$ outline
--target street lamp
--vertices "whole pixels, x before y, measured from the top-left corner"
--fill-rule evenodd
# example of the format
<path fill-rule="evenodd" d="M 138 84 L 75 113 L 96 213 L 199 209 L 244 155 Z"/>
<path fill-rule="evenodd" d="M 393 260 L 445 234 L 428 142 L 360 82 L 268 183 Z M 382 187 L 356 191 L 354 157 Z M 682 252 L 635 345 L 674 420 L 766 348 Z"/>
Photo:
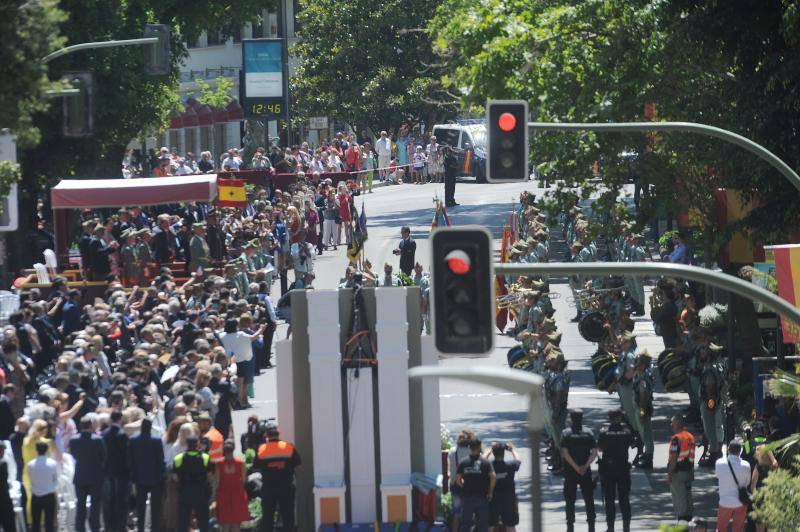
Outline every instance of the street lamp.
<path fill-rule="evenodd" d="M 541 431 L 544 426 L 543 379 L 538 375 L 525 371 L 489 366 L 475 366 L 463 368 L 431 366 L 419 366 L 409 369 L 409 378 L 449 378 L 479 383 L 503 389 L 515 393 L 528 396 L 528 419 L 527 425 L 532 454 L 531 467 L 532 531 L 537 532 L 543 531 L 542 524 L 541 506 L 542 502 L 540 462 L 539 450 L 541 438 Z"/>

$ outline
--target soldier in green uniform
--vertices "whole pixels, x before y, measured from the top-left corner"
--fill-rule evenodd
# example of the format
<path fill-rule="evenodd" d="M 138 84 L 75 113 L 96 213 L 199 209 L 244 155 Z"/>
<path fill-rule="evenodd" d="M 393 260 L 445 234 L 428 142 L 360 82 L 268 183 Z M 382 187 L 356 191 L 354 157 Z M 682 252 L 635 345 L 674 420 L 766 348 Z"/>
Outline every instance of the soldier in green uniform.
<path fill-rule="evenodd" d="M 430 278 L 429 274 L 425 273 L 421 264 L 417 262 L 414 267 L 414 275 L 413 277 L 414 285 L 420 287 L 421 297 L 421 304 L 422 324 L 426 334 L 431 335 L 431 330 L 430 311 L 429 300 Z"/>
<path fill-rule="evenodd" d="M 724 348 L 713 343 L 709 343 L 705 348 L 700 351 L 702 370 L 700 377 L 701 382 L 700 391 L 700 409 L 704 432 L 708 444 L 704 457 L 699 460 L 698 465 L 705 467 L 714 467 L 716 460 L 722 457 L 722 444 L 724 437 L 725 406 L 723 399 L 725 395 L 725 381 L 723 364 L 719 357 Z"/>
<path fill-rule="evenodd" d="M 553 448 L 551 465 L 547 469 L 558 473 L 563 470 L 561 459 L 561 434 L 565 428 L 570 380 L 569 374 L 566 370 L 567 365 L 563 352 L 555 348 L 550 350 L 545 361 L 545 403 L 547 410 L 547 421 L 548 431 L 552 437 Z"/>
<path fill-rule="evenodd" d="M 634 371 L 633 386 L 639 424 L 641 431 L 640 435 L 644 445 L 644 452 L 638 462 L 637 467 L 644 469 L 652 469 L 653 465 L 654 441 L 651 421 L 653 410 L 653 393 L 654 381 L 651 356 L 645 351 L 637 355 Z"/>
<path fill-rule="evenodd" d="M 636 335 L 627 330 L 622 332 L 620 337 L 621 343 L 619 356 L 615 372 L 616 382 L 621 404 L 633 432 L 641 435 L 642 431 L 639 421 L 639 413 L 634 396 L 633 381 L 635 361 L 636 358 L 634 342 Z"/>
<path fill-rule="evenodd" d="M 190 255 L 191 259 L 190 266 L 190 272 L 195 272 L 200 268 L 207 269 L 210 265 L 210 252 L 209 247 L 205 238 L 205 223 L 194 223 L 192 227 L 194 233 L 190 241 Z"/>
<path fill-rule="evenodd" d="M 634 303 L 633 315 L 638 316 L 644 315 L 644 306 L 645 300 L 643 278 L 639 276 L 626 277 L 626 284 L 629 288 L 631 297 Z M 639 234 L 633 234 L 630 238 L 630 244 L 628 258 L 628 262 L 644 262 L 646 254 L 642 243 L 643 237 Z"/>
<path fill-rule="evenodd" d="M 145 286 L 148 284 L 153 272 L 153 259 L 150 246 L 151 232 L 149 228 L 145 227 L 134 233 L 139 237 L 139 241 L 136 245 L 137 273 L 137 282 L 139 286 Z"/>
<path fill-rule="evenodd" d="M 133 228 L 128 228 L 123 231 L 120 236 L 124 243 L 120 250 L 120 259 L 124 286 L 129 287 L 135 286 L 138 282 L 137 273 L 136 235 L 136 230 Z"/>

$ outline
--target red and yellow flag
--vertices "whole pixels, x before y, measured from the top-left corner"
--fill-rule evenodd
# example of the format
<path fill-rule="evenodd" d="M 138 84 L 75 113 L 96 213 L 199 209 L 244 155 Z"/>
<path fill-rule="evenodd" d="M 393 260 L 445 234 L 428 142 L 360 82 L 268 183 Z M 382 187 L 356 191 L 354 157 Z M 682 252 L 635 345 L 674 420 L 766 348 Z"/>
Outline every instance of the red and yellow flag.
<path fill-rule="evenodd" d="M 508 262 L 509 248 L 513 242 L 513 234 L 511 228 L 507 225 L 503 231 L 501 246 L 500 261 L 502 263 Z M 510 308 L 506 309 L 496 308 L 496 325 L 500 332 L 504 332 L 508 321 Z M 495 291 L 497 296 L 503 296 L 508 294 L 505 277 L 501 275 L 497 275 L 495 279 Z"/>
<path fill-rule="evenodd" d="M 242 208 L 246 207 L 247 203 L 245 187 L 245 181 L 240 179 L 222 179 L 218 178 L 217 181 L 218 190 L 217 207 L 223 207 Z"/>
<path fill-rule="evenodd" d="M 771 250 L 774 254 L 775 265 L 779 296 L 795 306 L 800 308 L 800 244 L 781 245 L 765 247 L 765 249 Z M 781 321 L 783 338 L 784 343 L 800 343 L 800 325 L 782 317 Z"/>

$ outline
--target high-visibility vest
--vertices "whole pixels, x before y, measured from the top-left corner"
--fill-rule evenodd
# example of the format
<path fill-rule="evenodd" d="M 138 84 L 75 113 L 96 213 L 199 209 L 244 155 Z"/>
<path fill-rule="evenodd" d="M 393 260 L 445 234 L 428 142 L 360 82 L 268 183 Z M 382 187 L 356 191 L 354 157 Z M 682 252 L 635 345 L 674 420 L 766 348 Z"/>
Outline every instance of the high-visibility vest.
<path fill-rule="evenodd" d="M 288 442 L 280 440 L 268 441 L 260 446 L 258 450 L 258 459 L 265 462 L 266 468 L 285 469 L 288 461 L 291 459 L 294 453 L 294 446 Z"/>
<path fill-rule="evenodd" d="M 204 435 L 204 437 L 209 439 L 210 445 L 209 451 L 208 453 L 212 462 L 215 463 L 221 461 L 223 458 L 223 449 L 224 439 L 221 433 L 213 426 Z"/>
<path fill-rule="evenodd" d="M 695 437 L 689 432 L 684 430 L 674 436 L 678 439 L 679 449 L 677 459 L 677 464 L 686 463 L 686 461 L 693 466 L 694 462 L 695 444 Z"/>

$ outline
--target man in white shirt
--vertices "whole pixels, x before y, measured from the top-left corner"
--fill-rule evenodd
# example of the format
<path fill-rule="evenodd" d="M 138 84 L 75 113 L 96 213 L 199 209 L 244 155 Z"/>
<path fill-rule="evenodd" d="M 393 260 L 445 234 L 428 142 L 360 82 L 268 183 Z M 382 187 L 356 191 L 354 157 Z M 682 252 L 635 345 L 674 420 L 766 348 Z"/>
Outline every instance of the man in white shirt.
<path fill-rule="evenodd" d="M 379 177 L 383 180 L 387 174 L 386 168 L 388 167 L 391 159 L 391 139 L 388 138 L 386 131 L 381 131 L 380 138 L 376 141 L 375 148 L 378 158 Z"/>
<path fill-rule="evenodd" d="M 720 458 L 715 464 L 715 470 L 719 488 L 719 505 L 717 519 L 717 530 L 728 531 L 728 521 L 733 521 L 733 532 L 743 532 L 747 513 L 747 508 L 741 501 L 739 497 L 739 488 L 747 487 L 750 483 L 751 475 L 751 468 L 749 463 L 741 459 L 742 441 L 737 438 L 730 442 L 727 448 L 727 457 Z"/>
<path fill-rule="evenodd" d="M 37 532 L 41 531 L 41 512 L 45 513 L 45 532 L 55 532 L 56 493 L 58 488 L 58 469 L 56 461 L 46 456 L 49 446 L 46 441 L 40 441 L 36 444 L 37 458 L 28 462 L 27 467 L 31 488 L 32 531 Z"/>

